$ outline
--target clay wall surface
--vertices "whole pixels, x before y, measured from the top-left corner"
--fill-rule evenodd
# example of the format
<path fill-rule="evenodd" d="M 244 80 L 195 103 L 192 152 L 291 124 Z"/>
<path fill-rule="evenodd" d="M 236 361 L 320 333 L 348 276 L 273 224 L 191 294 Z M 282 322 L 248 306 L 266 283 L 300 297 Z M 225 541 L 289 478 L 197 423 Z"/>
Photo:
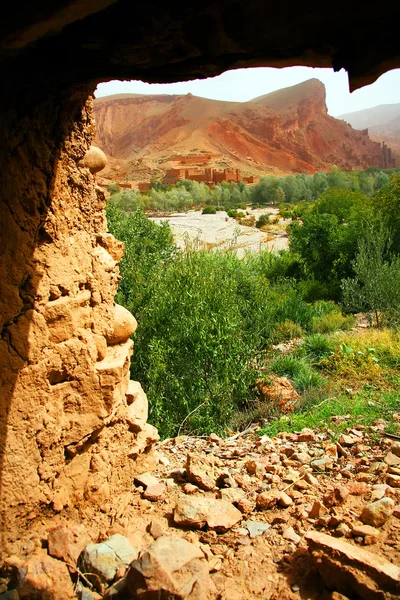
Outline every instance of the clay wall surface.
<path fill-rule="evenodd" d="M 147 399 L 139 384 L 129 381 L 129 364 L 133 344 L 130 338 L 137 324 L 128 312 L 113 303 L 119 280 L 118 263 L 123 254 L 123 245 L 107 233 L 104 194 L 97 188 L 91 171 L 80 162 L 89 149 L 94 130 L 91 101 L 86 101 L 90 89 L 66 99 L 54 96 L 25 106 L 21 115 L 15 102 L 10 110 L 3 110 L 0 125 L 1 146 L 9 150 L 1 156 L 0 171 L 2 175 L 0 257 L 0 472 L 1 547 L 5 547 L 7 534 L 15 536 L 14 514 L 21 504 L 25 512 L 34 505 L 41 504 L 56 511 L 86 501 L 102 504 L 118 489 L 130 489 L 133 474 L 140 469 L 140 455 L 151 461 L 151 444 L 158 437 L 155 429 L 147 424 Z"/>

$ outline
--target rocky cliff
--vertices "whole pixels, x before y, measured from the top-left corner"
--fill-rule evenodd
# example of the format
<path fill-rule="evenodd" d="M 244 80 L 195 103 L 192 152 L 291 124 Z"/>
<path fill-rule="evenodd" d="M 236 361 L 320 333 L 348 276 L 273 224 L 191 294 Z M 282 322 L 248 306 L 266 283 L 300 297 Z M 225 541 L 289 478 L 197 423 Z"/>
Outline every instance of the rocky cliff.
<path fill-rule="evenodd" d="M 385 166 L 380 144 L 372 141 L 366 132 L 356 131 L 349 125 L 328 115 L 326 106 L 324 85 L 315 78 L 300 84 L 243 103 L 221 102 L 192 96 L 122 95 L 96 99 L 95 106 L 98 144 L 106 150 L 112 158 L 109 173 L 128 174 L 131 178 L 142 177 L 142 168 L 137 159 L 162 171 L 169 166 L 168 159 L 172 154 L 187 154 L 192 152 L 207 151 L 219 156 L 219 165 L 241 168 L 245 174 L 265 174 L 269 172 L 311 172 L 330 168 L 333 164 L 347 169 L 364 168 L 372 165 Z"/>

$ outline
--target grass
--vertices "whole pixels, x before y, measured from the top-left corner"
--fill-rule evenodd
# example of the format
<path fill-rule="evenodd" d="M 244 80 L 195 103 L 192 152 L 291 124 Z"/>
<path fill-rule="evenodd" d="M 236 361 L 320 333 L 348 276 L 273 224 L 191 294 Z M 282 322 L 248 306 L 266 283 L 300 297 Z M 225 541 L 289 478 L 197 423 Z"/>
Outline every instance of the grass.
<path fill-rule="evenodd" d="M 400 378 L 398 370 L 400 362 L 400 337 L 398 331 L 391 329 L 368 329 L 353 332 L 337 332 L 328 336 L 320 334 L 313 334 L 307 337 L 301 347 L 287 355 L 276 358 L 270 365 L 271 371 L 290 378 L 294 386 L 302 395 L 293 413 L 275 418 L 270 418 L 268 423 L 263 426 L 259 434 L 272 436 L 282 431 L 292 432 L 307 427 L 330 430 L 336 435 L 353 425 L 362 425 L 368 428 L 378 421 L 384 419 L 386 432 L 400 434 Z"/>
<path fill-rule="evenodd" d="M 319 404 L 303 405 L 302 412 L 296 412 L 289 415 L 285 415 L 265 425 L 260 431 L 260 435 L 274 436 L 281 431 L 293 432 L 308 427 L 317 429 L 328 428 L 337 436 L 347 428 L 356 424 L 370 427 L 380 419 L 384 419 L 387 424 L 384 430 L 396 434 L 400 434 L 400 422 L 394 415 L 400 411 L 400 398 L 399 393 L 395 392 L 388 393 L 377 390 L 372 391 L 365 389 L 353 396 L 344 394 L 322 400 Z"/>

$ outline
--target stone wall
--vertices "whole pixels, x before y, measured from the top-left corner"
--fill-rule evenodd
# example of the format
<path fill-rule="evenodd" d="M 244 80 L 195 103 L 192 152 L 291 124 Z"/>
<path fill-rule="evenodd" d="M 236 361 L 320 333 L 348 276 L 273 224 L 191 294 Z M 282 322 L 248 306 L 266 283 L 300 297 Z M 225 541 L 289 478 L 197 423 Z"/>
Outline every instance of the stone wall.
<path fill-rule="evenodd" d="M 107 233 L 104 195 L 96 186 L 92 172 L 80 162 L 89 148 L 94 131 L 91 99 L 87 102 L 88 89 L 31 103 L 21 116 L 18 111 L 18 101 L 4 113 L 0 124 L 2 148 L 8 148 L 1 158 L 0 309 L 0 467 L 1 531 L 7 532 L 7 517 L 12 520 L 13 508 L 22 505 L 25 512 L 40 502 L 55 510 L 85 501 L 103 503 L 117 491 L 130 489 L 134 473 L 149 466 L 152 444 L 157 438 L 157 431 L 147 423 L 147 399 L 139 384 L 129 381 L 129 362 L 133 345 L 130 337 L 136 326 L 134 318 L 124 309 L 113 304 L 119 280 L 118 262 L 123 254 L 123 244 Z M 11 539 L 15 533 L 12 526 L 8 528 Z"/>

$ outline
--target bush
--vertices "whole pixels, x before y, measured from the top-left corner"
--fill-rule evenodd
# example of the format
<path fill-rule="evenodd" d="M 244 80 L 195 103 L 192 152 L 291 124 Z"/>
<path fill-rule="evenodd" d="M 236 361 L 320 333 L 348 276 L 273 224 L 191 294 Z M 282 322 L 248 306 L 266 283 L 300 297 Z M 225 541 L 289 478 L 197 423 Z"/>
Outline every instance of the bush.
<path fill-rule="evenodd" d="M 316 333 L 332 333 L 338 330 L 347 330 L 352 328 L 355 324 L 355 319 L 352 315 L 344 316 L 339 312 L 331 312 L 321 316 L 315 316 L 312 320 L 312 330 Z"/>
<path fill-rule="evenodd" d="M 303 333 L 301 326 L 294 322 L 289 320 L 285 320 L 284 322 L 277 324 L 273 333 L 272 341 L 275 343 L 278 343 L 302 337 Z"/>
<path fill-rule="evenodd" d="M 326 336 L 320 333 L 316 333 L 309 336 L 305 338 L 304 343 L 302 348 L 305 353 L 307 358 L 313 361 L 319 361 L 329 355 L 333 352 L 335 347 L 333 342 Z"/>
<path fill-rule="evenodd" d="M 309 388 L 323 385 L 324 380 L 322 376 L 311 367 L 305 360 L 286 355 L 278 358 L 272 363 L 270 368 L 273 373 L 280 376 L 285 376 L 291 379 L 294 387 L 297 391 L 302 392 Z"/>
<path fill-rule="evenodd" d="M 120 192 L 120 188 L 118 184 L 114 183 L 112 183 L 107 186 L 107 191 L 111 194 L 115 194 Z"/>
<path fill-rule="evenodd" d="M 260 229 L 261 229 L 270 223 L 270 218 L 269 214 L 263 214 L 261 215 L 260 215 L 256 222 L 256 227 Z"/>
<path fill-rule="evenodd" d="M 216 214 L 217 210 L 215 206 L 207 206 L 203 208 L 202 213 L 203 214 Z"/>

